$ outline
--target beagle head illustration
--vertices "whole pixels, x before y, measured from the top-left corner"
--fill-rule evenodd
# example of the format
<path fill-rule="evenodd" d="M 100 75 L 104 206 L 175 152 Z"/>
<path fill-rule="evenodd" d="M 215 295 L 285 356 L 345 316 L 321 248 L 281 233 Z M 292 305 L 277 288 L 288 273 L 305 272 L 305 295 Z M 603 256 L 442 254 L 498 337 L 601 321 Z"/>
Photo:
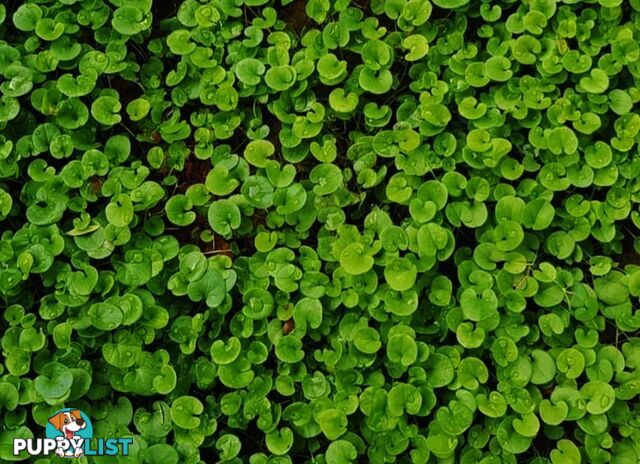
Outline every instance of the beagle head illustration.
<path fill-rule="evenodd" d="M 78 410 L 69 410 L 71 411 L 61 412 L 49 418 L 49 422 L 58 430 L 63 433 L 66 439 L 72 439 L 76 432 L 86 427 L 86 422 L 81 416 L 81 412 Z"/>

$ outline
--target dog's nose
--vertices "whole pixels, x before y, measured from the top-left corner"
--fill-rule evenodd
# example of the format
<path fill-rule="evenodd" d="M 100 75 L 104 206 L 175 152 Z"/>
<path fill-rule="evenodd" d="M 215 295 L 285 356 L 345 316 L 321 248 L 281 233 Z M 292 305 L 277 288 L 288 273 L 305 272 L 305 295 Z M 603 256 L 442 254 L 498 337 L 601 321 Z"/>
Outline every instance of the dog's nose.
<path fill-rule="evenodd" d="M 77 419 L 76 422 L 79 426 L 82 426 L 84 423 L 85 422 L 84 419 Z"/>

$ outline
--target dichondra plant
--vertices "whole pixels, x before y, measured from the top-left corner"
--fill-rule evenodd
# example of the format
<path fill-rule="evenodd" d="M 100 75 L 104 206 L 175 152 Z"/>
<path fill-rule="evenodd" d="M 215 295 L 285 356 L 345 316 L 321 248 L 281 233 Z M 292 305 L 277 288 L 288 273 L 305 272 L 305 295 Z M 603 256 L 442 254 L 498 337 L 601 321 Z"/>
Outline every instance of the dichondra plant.
<path fill-rule="evenodd" d="M 49 417 L 62 408 L 79 408 L 91 418 L 95 437 L 132 437 L 128 456 L 79 458 L 82 462 L 131 464 L 282 463 L 633 464 L 640 462 L 640 150 L 640 44 L 639 0 L 181 0 L 21 0 L 0 3 L 0 462 L 58 463 L 62 457 L 13 455 L 12 440 L 42 436 Z"/>

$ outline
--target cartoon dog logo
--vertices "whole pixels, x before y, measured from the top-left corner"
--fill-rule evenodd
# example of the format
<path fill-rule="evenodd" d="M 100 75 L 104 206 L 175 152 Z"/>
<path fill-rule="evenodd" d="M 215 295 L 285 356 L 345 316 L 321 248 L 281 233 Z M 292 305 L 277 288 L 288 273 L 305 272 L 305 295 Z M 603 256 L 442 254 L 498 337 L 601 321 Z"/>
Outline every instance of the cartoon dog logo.
<path fill-rule="evenodd" d="M 55 452 L 59 456 L 72 456 L 77 457 L 83 455 L 83 449 L 79 446 L 74 448 L 68 444 L 83 443 L 83 437 L 77 435 L 77 432 L 86 428 L 87 424 L 83 418 L 80 410 L 76 410 L 62 411 L 49 418 L 49 423 L 57 430 L 62 433 L 62 436 L 56 438 L 59 445 Z M 66 440 L 67 446 L 63 446 L 62 442 Z"/>

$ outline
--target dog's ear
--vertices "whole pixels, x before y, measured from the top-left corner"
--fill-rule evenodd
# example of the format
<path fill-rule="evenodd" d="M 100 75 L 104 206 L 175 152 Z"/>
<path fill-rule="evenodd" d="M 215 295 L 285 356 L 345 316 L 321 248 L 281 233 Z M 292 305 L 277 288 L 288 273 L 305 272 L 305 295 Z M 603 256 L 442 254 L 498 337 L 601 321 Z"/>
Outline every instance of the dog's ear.
<path fill-rule="evenodd" d="M 82 419 L 81 412 L 80 410 L 71 410 L 70 413 L 71 417 L 77 420 L 80 419 Z"/>
<path fill-rule="evenodd" d="M 62 430 L 62 426 L 65 418 L 66 417 L 64 413 L 59 413 L 49 418 L 49 423 L 50 423 L 58 430 Z"/>

